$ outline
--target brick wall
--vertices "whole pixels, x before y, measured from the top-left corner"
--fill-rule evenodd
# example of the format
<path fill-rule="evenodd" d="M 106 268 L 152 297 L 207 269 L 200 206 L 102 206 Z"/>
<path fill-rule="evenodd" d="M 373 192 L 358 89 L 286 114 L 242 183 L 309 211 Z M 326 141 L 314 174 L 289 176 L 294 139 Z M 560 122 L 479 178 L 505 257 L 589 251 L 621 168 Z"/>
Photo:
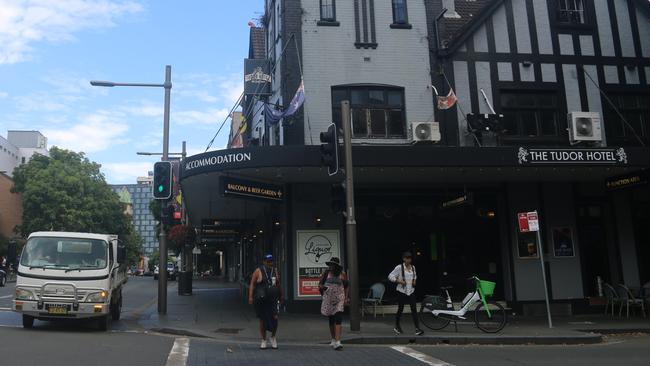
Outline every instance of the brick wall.
<path fill-rule="evenodd" d="M 13 228 L 21 223 L 22 213 L 22 204 L 20 195 L 12 193 L 10 191 L 13 185 L 13 180 L 4 174 L 0 174 L 0 233 L 6 237 L 10 237 L 14 236 Z"/>

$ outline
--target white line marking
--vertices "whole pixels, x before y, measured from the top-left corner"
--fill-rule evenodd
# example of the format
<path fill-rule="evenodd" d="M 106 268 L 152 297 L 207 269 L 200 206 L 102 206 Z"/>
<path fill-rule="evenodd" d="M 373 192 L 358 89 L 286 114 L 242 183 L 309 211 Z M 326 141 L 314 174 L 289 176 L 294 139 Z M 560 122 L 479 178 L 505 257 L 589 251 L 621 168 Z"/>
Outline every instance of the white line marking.
<path fill-rule="evenodd" d="M 11 295 L 0 296 L 0 299 L 10 298 L 14 296 L 14 295 L 9 294 Z"/>
<path fill-rule="evenodd" d="M 13 309 L 11 308 L 0 307 L 0 311 L 13 311 Z"/>
<path fill-rule="evenodd" d="M 189 345 L 190 341 L 189 338 L 176 338 L 174 342 L 173 346 L 168 356 L 166 366 L 186 366 L 189 352 Z"/>
<path fill-rule="evenodd" d="M 402 346 L 391 346 L 392 349 L 408 356 L 426 364 L 432 366 L 454 366 L 454 365 L 435 358 L 420 352 L 416 351 L 411 348 Z"/>

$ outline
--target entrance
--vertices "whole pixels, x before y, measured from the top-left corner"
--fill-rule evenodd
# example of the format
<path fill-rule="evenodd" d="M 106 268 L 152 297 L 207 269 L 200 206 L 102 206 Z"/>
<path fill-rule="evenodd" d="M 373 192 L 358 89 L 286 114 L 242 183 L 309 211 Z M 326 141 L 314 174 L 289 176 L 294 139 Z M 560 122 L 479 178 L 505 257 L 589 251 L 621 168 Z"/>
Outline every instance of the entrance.
<path fill-rule="evenodd" d="M 578 205 L 577 225 L 578 227 L 578 236 L 582 249 L 583 279 L 585 292 L 587 296 L 594 296 L 598 295 L 598 291 L 596 278 L 600 276 L 603 281 L 609 283 L 613 283 L 609 262 L 608 239 L 604 214 L 604 204 L 597 202 L 591 203 L 583 203 Z"/>

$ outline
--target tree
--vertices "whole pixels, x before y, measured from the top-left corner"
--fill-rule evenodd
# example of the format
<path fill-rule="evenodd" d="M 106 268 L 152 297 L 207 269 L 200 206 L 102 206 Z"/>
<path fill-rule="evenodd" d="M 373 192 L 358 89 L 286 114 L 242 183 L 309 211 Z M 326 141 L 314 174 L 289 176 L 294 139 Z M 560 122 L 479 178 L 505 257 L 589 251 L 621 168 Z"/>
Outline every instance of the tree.
<path fill-rule="evenodd" d="M 50 156 L 34 155 L 29 163 L 20 166 L 14 170 L 14 185 L 11 192 L 21 193 L 23 208 L 22 224 L 17 227 L 17 231 L 24 237 L 35 231 L 66 231 L 117 234 L 130 252 L 130 259 L 136 259 L 135 253 L 141 251 L 141 239 L 134 229 L 129 216 L 125 214 L 117 194 L 112 191 L 100 170 L 101 166 L 85 157 L 85 153 L 78 153 L 54 147 L 50 149 Z"/>
<path fill-rule="evenodd" d="M 154 271 L 156 265 L 158 265 L 159 261 L 159 250 L 157 249 L 149 256 L 148 267 L 149 271 L 152 272 Z"/>

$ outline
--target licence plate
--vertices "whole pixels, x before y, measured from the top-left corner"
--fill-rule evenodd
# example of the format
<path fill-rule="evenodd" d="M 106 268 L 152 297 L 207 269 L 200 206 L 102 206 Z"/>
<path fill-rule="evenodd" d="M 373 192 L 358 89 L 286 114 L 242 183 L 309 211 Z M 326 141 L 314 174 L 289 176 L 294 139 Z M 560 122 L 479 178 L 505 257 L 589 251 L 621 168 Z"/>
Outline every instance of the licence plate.
<path fill-rule="evenodd" d="M 49 305 L 47 309 L 49 314 L 61 315 L 65 315 L 68 314 L 68 309 L 67 305 Z"/>

